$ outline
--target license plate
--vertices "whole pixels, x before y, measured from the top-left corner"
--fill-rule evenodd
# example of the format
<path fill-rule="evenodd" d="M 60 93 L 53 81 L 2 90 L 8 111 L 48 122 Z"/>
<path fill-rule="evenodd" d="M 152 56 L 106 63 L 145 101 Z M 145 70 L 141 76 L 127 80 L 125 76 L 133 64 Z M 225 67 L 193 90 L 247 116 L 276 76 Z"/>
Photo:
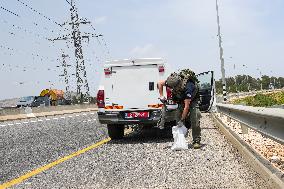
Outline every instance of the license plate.
<path fill-rule="evenodd" d="M 125 118 L 149 118 L 149 112 L 128 112 L 126 113 L 125 114 Z"/>

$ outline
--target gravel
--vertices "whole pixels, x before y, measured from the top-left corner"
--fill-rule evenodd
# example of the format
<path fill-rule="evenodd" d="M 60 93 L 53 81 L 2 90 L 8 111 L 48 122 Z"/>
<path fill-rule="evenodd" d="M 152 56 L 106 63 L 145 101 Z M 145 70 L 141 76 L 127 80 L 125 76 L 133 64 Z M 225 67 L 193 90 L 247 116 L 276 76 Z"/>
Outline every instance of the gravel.
<path fill-rule="evenodd" d="M 272 140 L 249 128 L 247 133 L 243 133 L 241 127 L 240 123 L 234 120 L 228 121 L 227 116 L 220 116 L 220 114 L 216 115 L 221 119 L 223 123 L 224 123 L 242 139 L 248 144 L 263 157 L 272 163 L 272 165 L 279 169 L 282 173 L 284 176 L 284 145 Z"/>
<path fill-rule="evenodd" d="M 173 138 L 167 133 L 158 133 L 153 129 L 144 130 L 139 134 L 135 133 L 131 134 L 121 141 L 112 141 L 96 149 L 94 149 L 78 157 L 74 158 L 25 181 L 15 186 L 14 188 L 270 188 L 267 184 L 244 160 L 226 139 L 219 132 L 214 126 L 208 114 L 204 114 L 201 121 L 202 129 L 202 148 L 198 150 L 194 150 L 190 144 L 189 150 L 179 151 L 172 151 L 170 148 Z M 191 142 L 191 136 L 187 139 Z"/>

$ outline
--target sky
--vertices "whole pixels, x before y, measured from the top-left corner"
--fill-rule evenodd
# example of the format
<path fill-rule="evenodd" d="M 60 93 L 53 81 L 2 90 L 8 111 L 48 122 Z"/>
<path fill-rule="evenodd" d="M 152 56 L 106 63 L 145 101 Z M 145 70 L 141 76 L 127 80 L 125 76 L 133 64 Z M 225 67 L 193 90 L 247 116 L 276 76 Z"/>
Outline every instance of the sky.
<path fill-rule="evenodd" d="M 216 80 L 221 77 L 217 28 L 215 0 L 106 0 L 102 1 L 96 0 L 75 0 L 80 17 L 88 19 L 94 25 L 95 30 L 88 24 L 80 26 L 81 32 L 103 34 L 102 38 L 91 38 L 83 41 L 83 51 L 91 94 L 95 96 L 104 61 L 114 59 L 161 57 L 175 69 L 189 68 L 198 73 L 214 70 Z M 72 90 L 76 90 L 76 83 L 75 76 L 70 75 L 75 73 L 75 65 L 74 50 L 72 40 L 52 42 L 48 40 L 69 34 L 71 29 L 67 23 L 62 27 L 55 23 L 65 23 L 70 22 L 70 7 L 66 0 L 0 0 L 0 32 L 1 36 L 0 45 L 0 78 L 1 88 L 0 99 L 3 99 L 40 94 L 41 90 L 49 88 L 65 89 L 64 78 L 59 76 L 63 73 L 61 56 L 63 52 L 68 55 L 66 62 L 71 65 L 68 69 L 70 86 Z M 260 77 L 260 71 L 262 75 L 284 76 L 283 62 L 284 30 L 283 20 L 284 16 L 284 0 L 219 0 L 219 11 L 225 64 L 226 76 L 233 76 L 239 74 L 248 74 L 254 77 Z M 26 3 L 27 7 L 20 2 Z"/>

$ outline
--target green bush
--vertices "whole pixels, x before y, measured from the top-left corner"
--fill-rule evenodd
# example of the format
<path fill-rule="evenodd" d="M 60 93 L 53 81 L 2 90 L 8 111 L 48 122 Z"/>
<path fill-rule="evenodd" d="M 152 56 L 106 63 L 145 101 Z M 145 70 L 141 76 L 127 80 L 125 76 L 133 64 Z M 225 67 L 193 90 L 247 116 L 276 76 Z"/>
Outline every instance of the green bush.
<path fill-rule="evenodd" d="M 249 100 L 247 104 L 250 106 L 263 107 L 273 106 L 273 105 L 277 104 L 277 101 L 271 97 L 263 94 L 257 94 L 252 98 L 254 99 L 250 101 Z"/>
<path fill-rule="evenodd" d="M 277 92 L 279 93 L 265 94 L 260 94 L 262 93 L 257 94 L 254 96 L 247 97 L 233 101 L 233 104 L 242 104 L 250 106 L 261 107 L 267 107 L 275 105 L 280 105 L 284 104 L 284 92 Z"/>

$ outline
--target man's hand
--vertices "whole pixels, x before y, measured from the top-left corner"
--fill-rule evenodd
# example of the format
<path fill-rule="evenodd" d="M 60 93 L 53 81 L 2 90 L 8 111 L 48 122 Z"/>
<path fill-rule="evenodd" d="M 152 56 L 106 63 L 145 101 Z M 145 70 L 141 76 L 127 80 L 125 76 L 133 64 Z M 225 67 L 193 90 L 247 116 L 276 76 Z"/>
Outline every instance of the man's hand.
<path fill-rule="evenodd" d="M 163 86 L 165 86 L 165 80 L 160 80 L 162 81 L 159 81 L 157 85 L 159 85 L 156 87 L 158 87 L 160 98 L 159 97 L 160 101 L 162 96 L 163 98 Z"/>
<path fill-rule="evenodd" d="M 165 96 L 160 96 L 159 99 L 162 103 L 165 103 L 167 99 L 166 98 Z"/>

